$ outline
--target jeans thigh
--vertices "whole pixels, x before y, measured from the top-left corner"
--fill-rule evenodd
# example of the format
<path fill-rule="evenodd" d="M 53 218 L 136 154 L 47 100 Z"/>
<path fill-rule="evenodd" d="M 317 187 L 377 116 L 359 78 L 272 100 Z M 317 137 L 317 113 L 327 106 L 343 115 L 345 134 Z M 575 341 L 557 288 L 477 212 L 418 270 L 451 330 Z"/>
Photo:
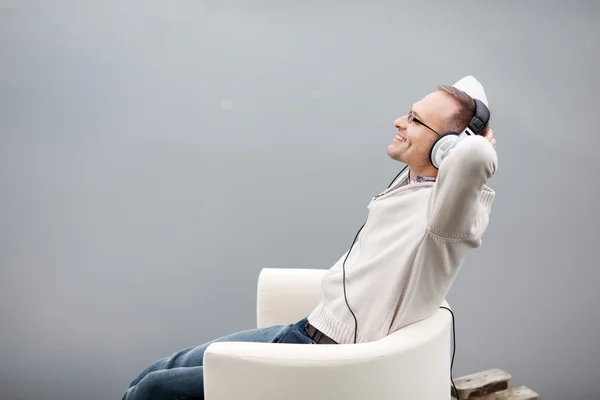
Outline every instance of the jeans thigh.
<path fill-rule="evenodd" d="M 206 350 L 212 343 L 223 342 L 248 342 L 271 343 L 279 336 L 286 331 L 287 327 L 282 325 L 278 325 L 261 328 L 251 329 L 230 334 L 223 336 L 198 346 L 184 349 L 172 355 L 168 360 L 164 368 L 189 367 L 203 366 L 203 357 Z"/>
<path fill-rule="evenodd" d="M 293 324 L 271 326 L 243 331 L 224 336 L 203 345 L 202 353 L 211 343 L 220 342 L 251 342 L 274 343 L 286 343 L 309 344 L 314 343 L 305 330 L 308 320 L 306 317 Z"/>
<path fill-rule="evenodd" d="M 305 327 L 307 319 L 305 318 L 295 324 L 283 325 L 277 325 L 266 327 L 247 330 L 226 335 L 198 346 L 185 348 L 169 356 L 156 361 L 147 367 L 130 383 L 130 387 L 134 386 L 147 375 L 152 372 L 162 370 L 185 367 L 202 367 L 205 350 L 213 343 L 220 342 L 251 342 L 274 343 L 290 343 L 315 344 L 305 331 Z"/>

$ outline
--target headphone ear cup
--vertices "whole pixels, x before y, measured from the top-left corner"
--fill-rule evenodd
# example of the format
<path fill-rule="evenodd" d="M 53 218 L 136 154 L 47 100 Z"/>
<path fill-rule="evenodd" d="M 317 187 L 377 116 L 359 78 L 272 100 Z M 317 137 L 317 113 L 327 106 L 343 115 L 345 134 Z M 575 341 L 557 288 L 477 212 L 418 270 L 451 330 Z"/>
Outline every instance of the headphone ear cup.
<path fill-rule="evenodd" d="M 446 152 L 454 143 L 460 134 L 456 132 L 449 132 L 439 136 L 433 144 L 430 151 L 430 161 L 433 166 L 438 170 Z"/>

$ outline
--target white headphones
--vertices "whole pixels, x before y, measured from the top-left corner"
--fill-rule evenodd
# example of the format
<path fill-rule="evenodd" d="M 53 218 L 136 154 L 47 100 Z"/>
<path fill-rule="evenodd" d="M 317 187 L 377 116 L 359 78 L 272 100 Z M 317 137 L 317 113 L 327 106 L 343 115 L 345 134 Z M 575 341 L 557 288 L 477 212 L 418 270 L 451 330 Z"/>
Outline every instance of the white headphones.
<path fill-rule="evenodd" d="M 450 149 L 452 149 L 462 138 L 480 133 L 490 119 L 490 112 L 487 106 L 483 102 L 478 99 L 475 99 L 475 114 L 468 125 L 461 133 L 455 132 L 448 132 L 440 135 L 433 144 L 430 151 L 430 163 L 438 170 L 442 161 L 448 154 Z"/>

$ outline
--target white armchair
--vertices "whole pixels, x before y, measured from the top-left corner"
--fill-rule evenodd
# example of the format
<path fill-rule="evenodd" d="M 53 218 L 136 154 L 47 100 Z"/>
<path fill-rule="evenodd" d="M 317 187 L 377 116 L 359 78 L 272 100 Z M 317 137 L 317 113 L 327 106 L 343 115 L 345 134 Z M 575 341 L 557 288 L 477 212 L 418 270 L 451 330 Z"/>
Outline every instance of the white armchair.
<path fill-rule="evenodd" d="M 215 342 L 207 348 L 204 358 L 204 383 L 206 400 L 343 400 L 350 399 L 367 400 L 450 400 L 451 316 L 447 310 L 439 309 L 432 317 L 404 328 L 378 341 L 363 344 L 315 345 L 277 343 Z M 258 281 L 257 311 L 258 327 L 295 323 L 310 313 L 321 298 L 321 279 L 327 270 L 305 269 L 262 269 Z"/>

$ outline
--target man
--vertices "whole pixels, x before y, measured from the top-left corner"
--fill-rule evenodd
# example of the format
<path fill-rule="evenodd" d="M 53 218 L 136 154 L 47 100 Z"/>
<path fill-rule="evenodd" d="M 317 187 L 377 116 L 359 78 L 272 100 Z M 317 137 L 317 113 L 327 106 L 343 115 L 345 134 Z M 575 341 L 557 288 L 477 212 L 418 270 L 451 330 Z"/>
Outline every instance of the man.
<path fill-rule="evenodd" d="M 475 113 L 475 97 L 487 106 L 487 100 L 482 86 L 471 76 L 464 78 L 451 87 L 442 86 L 413 105 L 408 115 L 398 118 L 394 123 L 398 133 L 386 151 L 390 157 L 407 165 L 409 174 L 395 182 L 371 202 L 367 221 L 352 246 L 328 272 L 322 281 L 323 292 L 321 302 L 308 316 L 294 324 L 242 331 L 216 340 L 227 341 L 312 344 L 361 343 L 377 340 L 403 327 L 428 317 L 441 305 L 458 273 L 468 250 L 480 245 L 482 236 L 488 225 L 492 202 L 495 194 L 485 183 L 495 173 L 497 162 L 494 137 L 486 122 L 475 134 L 460 140 L 439 165 L 439 171 L 431 161 L 430 151 L 435 141 L 446 131 L 462 132 L 470 123 Z M 186 349 L 152 364 L 133 380 L 122 400 L 203 399 L 203 355 L 210 342 L 200 346 Z"/>

